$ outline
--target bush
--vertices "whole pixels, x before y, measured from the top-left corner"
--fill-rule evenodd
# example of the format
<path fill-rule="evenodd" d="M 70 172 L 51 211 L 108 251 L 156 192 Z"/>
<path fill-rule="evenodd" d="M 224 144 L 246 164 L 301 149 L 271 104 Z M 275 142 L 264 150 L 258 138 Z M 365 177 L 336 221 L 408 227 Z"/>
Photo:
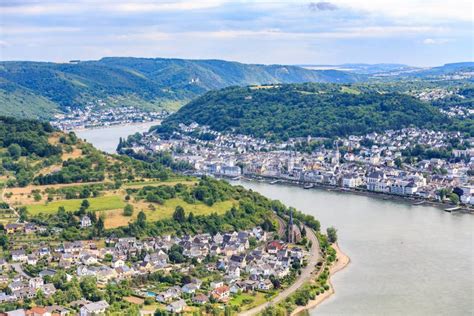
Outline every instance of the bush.
<path fill-rule="evenodd" d="M 123 214 L 125 216 L 132 216 L 133 214 L 134 209 L 132 205 L 128 204 L 124 207 Z"/>

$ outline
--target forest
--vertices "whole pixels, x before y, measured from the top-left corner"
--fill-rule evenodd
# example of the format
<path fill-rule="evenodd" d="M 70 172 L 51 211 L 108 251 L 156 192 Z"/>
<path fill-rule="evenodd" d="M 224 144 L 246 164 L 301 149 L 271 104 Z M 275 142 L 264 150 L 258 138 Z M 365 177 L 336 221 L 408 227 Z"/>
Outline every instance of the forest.
<path fill-rule="evenodd" d="M 180 123 L 188 124 L 196 122 L 202 125 L 208 125 L 211 129 L 222 132 L 233 132 L 276 141 L 285 140 L 289 138 L 310 136 L 319 137 L 332 137 L 352 135 L 361 135 L 372 132 L 378 132 L 412 126 L 435 129 L 456 129 L 474 136 L 474 129 L 471 119 L 462 120 L 450 119 L 441 114 L 436 107 L 406 94 L 391 92 L 382 93 L 367 87 L 361 90 L 358 86 L 326 84 L 292 84 L 286 85 L 239 87 L 232 87 L 217 91 L 210 92 L 188 104 L 166 119 L 161 126 L 156 128 L 158 132 L 169 133 Z"/>

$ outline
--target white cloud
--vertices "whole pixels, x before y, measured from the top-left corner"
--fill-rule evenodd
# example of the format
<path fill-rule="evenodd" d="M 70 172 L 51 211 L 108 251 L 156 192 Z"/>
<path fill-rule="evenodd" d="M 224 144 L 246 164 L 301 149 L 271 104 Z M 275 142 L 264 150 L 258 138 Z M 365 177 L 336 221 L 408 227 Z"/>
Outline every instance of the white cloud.
<path fill-rule="evenodd" d="M 332 2 L 339 6 L 369 12 L 375 14 L 381 14 L 385 16 L 399 18 L 408 18 L 414 20 L 434 20 L 438 19 L 442 20 L 473 21 L 473 2 L 470 0 L 333 0 Z"/>
<path fill-rule="evenodd" d="M 435 39 L 431 38 L 427 38 L 423 40 L 422 43 L 426 45 L 438 45 L 447 43 L 452 41 L 450 39 L 442 38 L 437 38 Z"/>
<path fill-rule="evenodd" d="M 139 1 L 117 0 L 79 0 L 72 2 L 45 2 L 40 4 L 36 3 L 27 3 L 16 5 L 0 6 L 3 15 L 24 15 L 67 14 L 72 15 L 87 12 L 121 12 L 133 14 L 134 13 L 144 13 L 160 11 L 185 11 L 218 7 L 226 2 L 226 0 L 192 0 L 170 1 Z"/>

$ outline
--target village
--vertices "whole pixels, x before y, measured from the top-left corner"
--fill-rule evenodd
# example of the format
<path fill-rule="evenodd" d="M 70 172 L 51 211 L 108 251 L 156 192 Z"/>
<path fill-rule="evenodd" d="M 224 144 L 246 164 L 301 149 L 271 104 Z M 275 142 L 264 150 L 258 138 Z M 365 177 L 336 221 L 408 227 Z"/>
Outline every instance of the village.
<path fill-rule="evenodd" d="M 106 107 L 107 103 L 103 100 L 100 99 L 95 102 L 89 102 L 84 108 L 69 108 L 65 114 L 56 114 L 54 120 L 50 121 L 52 125 L 64 131 L 79 129 L 104 127 L 122 125 L 136 123 L 141 123 L 158 121 L 170 114 L 166 110 L 160 111 L 145 111 L 133 106 L 128 106 Z"/>
<path fill-rule="evenodd" d="M 320 185 L 340 188 L 344 190 L 354 190 L 436 201 L 447 201 L 454 204 L 474 205 L 474 187 L 471 183 L 474 165 L 474 151 L 471 147 L 474 142 L 473 138 L 466 138 L 458 132 L 445 132 L 414 128 L 407 128 L 338 139 L 332 143 L 320 138 L 316 139 L 309 137 L 274 143 L 244 135 L 225 134 L 210 130 L 208 127 L 193 123 L 189 125 L 181 124 L 171 137 L 162 140 L 156 133 L 145 133 L 140 141 L 131 145 L 133 151 L 172 151 L 174 159 L 186 161 L 193 166 L 196 174 L 202 174 L 235 178 L 242 177 L 268 179 L 274 183 L 283 181 L 301 184 L 306 188 Z"/>
<path fill-rule="evenodd" d="M 0 294 L 0 304 L 44 298 L 57 298 L 57 290 L 52 281 L 56 275 L 63 274 L 68 282 L 91 277 L 97 281 L 97 288 L 103 288 L 110 284 L 117 284 L 121 281 L 141 278 L 145 283 L 132 288 L 132 296 L 124 298 L 143 303 L 144 299 L 155 308 L 172 313 L 178 313 L 211 303 L 223 306 L 241 300 L 243 293 L 254 293 L 245 297 L 244 302 L 234 303 L 240 308 L 248 304 L 261 304 L 277 293 L 277 289 L 290 284 L 294 281 L 300 269 L 306 265 L 311 245 L 305 247 L 305 231 L 300 229 L 291 219 L 287 227 L 285 241 L 257 227 L 250 230 L 188 236 L 168 236 L 146 238 L 139 240 L 134 237 L 110 237 L 103 240 L 89 240 L 53 243 L 34 243 L 11 251 L 10 256 L 0 259 L 0 282 L 6 286 Z M 93 301 L 81 298 L 63 305 L 35 306 L 28 310 L 19 309 L 8 312 L 4 315 L 96 315 L 106 312 L 110 305 L 105 300 Z M 5 226 L 6 236 L 33 236 L 42 230 L 42 226 L 30 223 L 13 223 Z M 153 282 L 151 275 L 182 275 L 181 282 Z M 85 215 L 80 224 L 86 229 L 90 224 Z"/>

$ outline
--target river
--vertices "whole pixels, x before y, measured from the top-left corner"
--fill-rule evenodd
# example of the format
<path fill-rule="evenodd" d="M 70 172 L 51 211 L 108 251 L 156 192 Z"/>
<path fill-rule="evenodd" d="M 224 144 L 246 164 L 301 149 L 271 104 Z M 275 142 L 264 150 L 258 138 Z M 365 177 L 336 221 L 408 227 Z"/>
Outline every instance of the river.
<path fill-rule="evenodd" d="M 145 123 L 133 124 L 116 126 L 96 128 L 92 129 L 83 129 L 74 131 L 78 137 L 85 139 L 89 142 L 93 143 L 94 146 L 99 149 L 109 153 L 115 153 L 120 137 L 125 138 L 128 136 L 138 132 L 142 133 L 143 132 L 148 131 L 151 126 L 158 125 L 160 122 L 147 122 Z"/>
<path fill-rule="evenodd" d="M 472 315 L 474 310 L 474 238 L 474 216 L 465 214 L 451 214 L 430 206 L 414 206 L 408 203 L 389 201 L 347 193 L 334 192 L 318 189 L 305 190 L 301 188 L 285 185 L 272 185 L 265 183 L 241 181 L 232 183 L 240 184 L 273 199 L 277 199 L 306 213 L 313 215 L 321 221 L 323 228 L 334 225 L 338 230 L 340 248 L 352 259 L 350 265 L 331 279 L 337 293 L 309 313 L 312 315 Z M 81 137 L 86 138 L 96 146 L 106 151 L 113 152 L 118 142 L 118 137 L 146 130 L 139 126 L 129 126 L 90 130 L 77 133 Z"/>
<path fill-rule="evenodd" d="M 338 229 L 339 244 L 344 252 L 352 259 L 350 265 L 331 279 L 337 293 L 309 313 L 312 315 L 471 315 L 474 309 L 473 238 L 474 216 L 467 214 L 450 214 L 431 206 L 414 206 L 408 203 L 390 201 L 348 193 L 332 192 L 320 189 L 305 190 L 299 187 L 253 182 L 237 182 L 272 199 L 277 199 L 306 213 L 313 215 L 321 221 L 323 227 L 334 226 Z"/>

